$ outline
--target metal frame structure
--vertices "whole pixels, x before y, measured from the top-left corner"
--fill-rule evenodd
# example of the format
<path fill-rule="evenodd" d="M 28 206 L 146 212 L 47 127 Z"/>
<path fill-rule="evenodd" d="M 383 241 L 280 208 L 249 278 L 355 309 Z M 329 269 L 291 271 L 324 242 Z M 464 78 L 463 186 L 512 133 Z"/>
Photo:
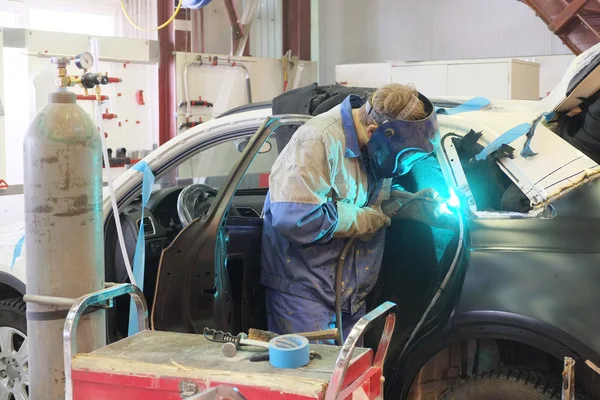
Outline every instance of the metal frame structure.
<path fill-rule="evenodd" d="M 368 375 L 373 368 L 380 370 L 382 375 L 385 361 L 395 326 L 396 316 L 392 311 L 397 305 L 389 301 L 382 304 L 361 318 L 354 326 L 344 344 L 337 359 L 328 388 L 326 393 L 325 400 L 335 400 L 339 398 L 344 399 L 351 395 L 356 388 L 351 385 L 342 392 L 343 382 L 351 360 L 354 351 L 359 340 L 364 334 L 373 321 L 387 314 L 385 325 L 372 366 L 364 375 Z M 381 383 L 381 394 L 383 394 L 383 380 Z M 359 378 L 356 380 L 360 382 L 364 380 Z"/>
<path fill-rule="evenodd" d="M 224 3 L 228 19 L 231 25 L 232 32 L 231 51 L 231 55 L 240 56 L 249 55 L 248 40 L 251 26 L 254 19 L 255 12 L 258 4 L 258 0 L 252 0 L 248 1 L 243 11 L 242 17 L 240 18 L 235 4 L 233 0 L 224 0 Z"/>
<path fill-rule="evenodd" d="M 130 284 L 122 284 L 106 283 L 106 288 L 83 296 L 72 301 L 65 323 L 63 335 L 65 378 L 66 400 L 73 399 L 72 364 L 73 356 L 77 354 L 77 340 L 76 336 L 77 326 L 81 317 L 88 308 L 96 306 L 104 308 L 110 308 L 113 304 L 113 299 L 122 295 L 129 294 L 133 299 L 136 305 L 138 320 L 138 327 L 142 326 L 145 327 L 139 331 L 149 330 L 148 308 L 142 292 L 137 286 Z M 73 299 L 60 299 L 48 298 L 42 300 L 51 302 L 58 301 L 52 304 L 67 304 L 66 300 L 71 300 Z"/>
<path fill-rule="evenodd" d="M 176 89 L 175 58 L 173 54 L 175 50 L 175 29 L 174 24 L 170 24 L 164 28 L 158 31 L 159 52 L 159 64 L 158 73 L 159 91 L 158 95 L 159 107 L 159 128 L 158 132 L 159 146 L 176 136 L 176 117 L 174 116 L 176 112 Z M 173 14 L 174 6 L 173 2 L 167 1 L 158 2 L 157 13 L 157 21 L 165 21 Z"/>
<path fill-rule="evenodd" d="M 292 56 L 296 56 L 301 60 L 311 60 L 311 1 L 303 0 L 283 0 L 282 7 L 283 5 L 283 54 L 290 50 Z"/>
<path fill-rule="evenodd" d="M 600 41 L 600 2 L 597 0 L 573 0 L 569 2 L 565 0 L 521 0 L 535 11 L 538 16 L 548 25 L 549 29 L 557 35 L 574 54 L 578 55 L 591 47 Z"/>
<path fill-rule="evenodd" d="M 186 106 L 186 115 L 191 116 L 191 99 L 189 91 L 188 72 L 190 66 L 203 67 L 225 66 L 241 68 L 245 71 L 245 75 L 248 103 L 252 103 L 252 96 L 250 76 L 248 68 L 241 63 L 237 63 L 236 60 L 229 59 L 225 62 L 221 62 L 222 60 L 216 57 L 211 61 L 210 59 L 208 63 L 203 62 L 202 56 L 198 56 L 196 61 L 189 62 L 185 64 L 183 75 L 183 81 Z"/>

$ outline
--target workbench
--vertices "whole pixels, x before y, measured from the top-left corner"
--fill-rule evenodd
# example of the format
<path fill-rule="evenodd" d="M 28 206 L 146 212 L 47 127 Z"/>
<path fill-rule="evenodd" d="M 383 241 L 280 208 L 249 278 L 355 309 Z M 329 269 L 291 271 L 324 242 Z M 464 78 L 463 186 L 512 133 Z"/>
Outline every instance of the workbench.
<path fill-rule="evenodd" d="M 74 357 L 72 363 L 73 395 L 76 400 L 137 399 L 154 400 L 179 399 L 194 395 L 212 387 L 226 385 L 235 387 L 248 399 L 324 399 L 341 347 L 324 345 L 310 345 L 310 350 L 319 354 L 304 367 L 295 369 L 280 369 L 272 367 L 268 361 L 251 362 L 247 359 L 252 354 L 263 349 L 243 347 L 231 358 L 223 356 L 221 349 L 222 344 L 209 341 L 200 335 L 164 332 L 147 330 L 87 354 L 81 353 Z M 380 368 L 373 368 L 373 350 L 364 348 L 356 348 L 343 382 L 343 398 L 352 398 L 352 393 L 360 392 L 367 399 L 380 398 L 382 377 Z"/>

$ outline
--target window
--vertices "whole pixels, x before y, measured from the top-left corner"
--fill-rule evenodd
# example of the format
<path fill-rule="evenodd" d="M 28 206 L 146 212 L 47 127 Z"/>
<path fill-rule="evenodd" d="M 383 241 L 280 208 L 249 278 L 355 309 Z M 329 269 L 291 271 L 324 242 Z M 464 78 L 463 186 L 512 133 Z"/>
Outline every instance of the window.
<path fill-rule="evenodd" d="M 218 189 L 225 183 L 233 167 L 240 157 L 251 136 L 245 136 L 221 143 L 201 151 L 175 168 L 173 173 L 165 175 L 156 182 L 155 189 L 162 189 L 170 187 L 181 187 L 193 184 L 204 184 Z M 247 189 L 268 188 L 268 178 L 274 161 L 289 139 L 282 141 L 280 135 L 273 134 L 264 144 L 261 150 L 254 159 L 243 177 L 238 189 Z"/>
<path fill-rule="evenodd" d="M 115 24 L 113 16 L 104 14 L 93 14 L 40 9 L 35 8 L 30 10 L 30 29 L 60 32 L 109 36 L 115 35 Z"/>
<path fill-rule="evenodd" d="M 17 26 L 17 17 L 16 13 L 4 11 L 0 11 L 0 27 L 7 27 L 12 28 Z"/>
<path fill-rule="evenodd" d="M 28 105 L 29 93 L 28 87 L 22 83 L 28 81 L 28 57 L 23 55 L 28 50 L 21 48 L 4 48 L 2 56 L 3 60 L 3 69 L 4 95 L 2 98 L 5 114 L 4 122 L 5 124 L 5 147 L 6 176 L 1 178 L 6 179 L 9 184 L 19 184 L 23 182 L 23 139 L 30 121 L 30 117 Z"/>

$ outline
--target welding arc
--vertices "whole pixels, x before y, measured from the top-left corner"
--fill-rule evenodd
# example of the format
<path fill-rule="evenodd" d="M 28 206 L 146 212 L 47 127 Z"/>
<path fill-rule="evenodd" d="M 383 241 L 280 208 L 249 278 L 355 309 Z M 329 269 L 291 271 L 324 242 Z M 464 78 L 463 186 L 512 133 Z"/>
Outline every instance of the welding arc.
<path fill-rule="evenodd" d="M 174 21 L 176 17 L 181 9 L 183 0 L 179 0 L 178 4 L 173 14 L 166 22 L 159 26 L 155 28 L 143 28 L 139 26 L 132 20 L 127 11 L 123 0 L 120 0 L 120 5 L 125 17 L 132 26 L 141 31 L 147 32 L 152 31 L 156 31 L 164 28 Z"/>

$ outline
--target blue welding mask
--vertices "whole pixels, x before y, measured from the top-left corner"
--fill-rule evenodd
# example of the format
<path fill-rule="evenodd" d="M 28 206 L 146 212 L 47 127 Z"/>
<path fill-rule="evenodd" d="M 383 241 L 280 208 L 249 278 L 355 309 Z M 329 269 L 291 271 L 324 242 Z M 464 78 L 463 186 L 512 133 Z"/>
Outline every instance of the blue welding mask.
<path fill-rule="evenodd" d="M 370 162 L 377 179 L 390 178 L 401 175 L 406 174 L 416 162 L 436 150 L 440 142 L 440 136 L 438 123 L 433 105 L 426 97 L 420 94 L 414 96 L 402 112 L 396 117 L 376 112 L 368 100 L 366 104 L 366 111 L 378 125 L 367 145 Z M 427 115 L 425 119 L 410 121 L 405 119 L 415 108 L 419 100 L 423 101 Z"/>

